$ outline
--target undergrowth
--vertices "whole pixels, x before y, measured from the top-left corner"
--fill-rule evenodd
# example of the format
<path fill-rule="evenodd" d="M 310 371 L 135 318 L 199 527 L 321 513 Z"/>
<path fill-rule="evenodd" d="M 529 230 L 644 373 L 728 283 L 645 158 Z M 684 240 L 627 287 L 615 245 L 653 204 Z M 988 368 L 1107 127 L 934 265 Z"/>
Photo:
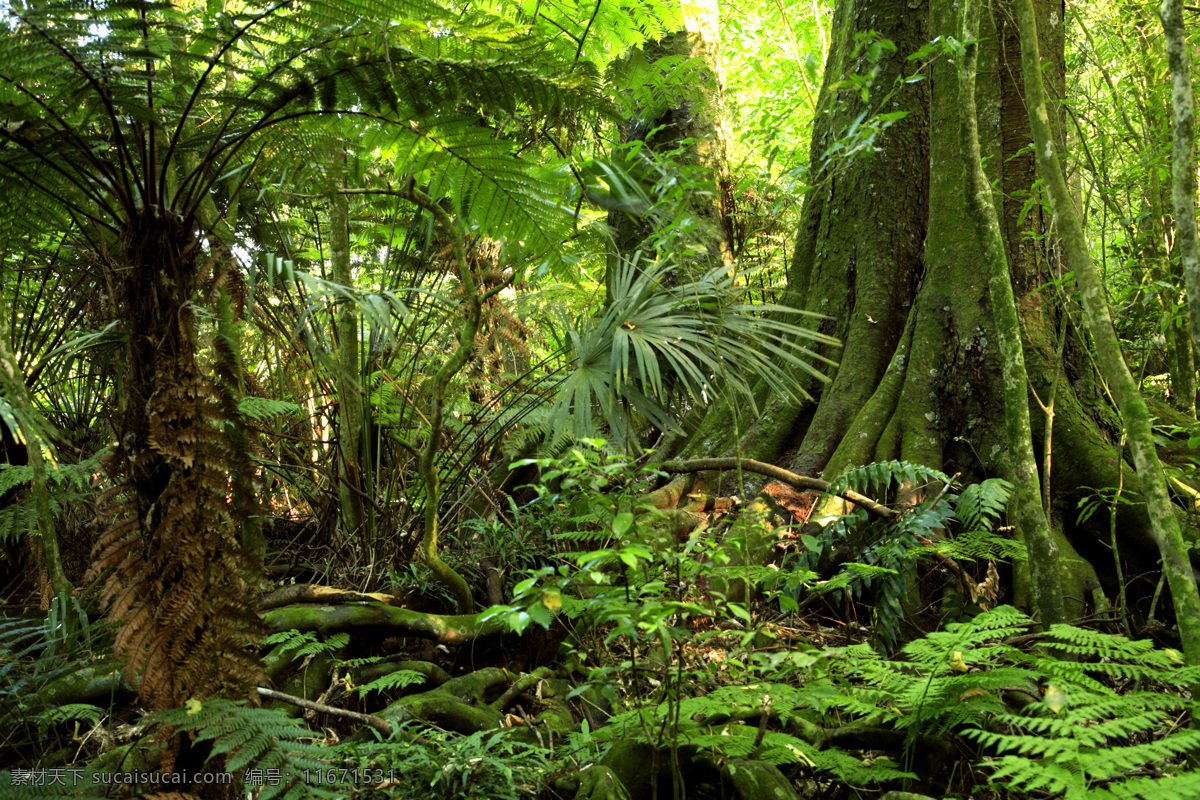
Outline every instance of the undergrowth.
<path fill-rule="evenodd" d="M 767 763 L 824 798 L 838 786 L 865 794 L 899 787 L 945 797 L 962 797 L 983 785 L 1002 798 L 1183 800 L 1200 796 L 1200 774 L 1186 769 L 1186 757 L 1200 750 L 1189 687 L 1200 683 L 1200 666 L 1186 666 L 1178 652 L 1090 629 L 1060 624 L 1040 633 L 1032 619 L 1010 606 L 974 608 L 970 617 L 901 643 L 900 583 L 921 557 L 995 561 L 1019 552 L 996 531 L 1011 487 L 992 480 L 954 494 L 943 483 L 934 500 L 886 526 L 849 515 L 820 533 L 799 536 L 808 553 L 786 564 L 731 564 L 720 536 L 694 533 L 676 547 L 660 547 L 667 517 L 642 505 L 638 489 L 648 472 L 606 455 L 599 442 L 548 469 L 552 484 L 540 487 L 545 516 L 530 508 L 520 513 L 540 541 L 571 549 L 514 584 L 510 604 L 486 612 L 516 632 L 560 622 L 571 628 L 562 675 L 586 675 L 566 697 L 611 711 L 604 723 L 567 732 L 552 751 L 503 729 L 458 735 L 416 722 L 397 726 L 389 738 L 373 731 L 338 742 L 311 717 L 308 725 L 278 711 L 225 700 L 190 701 L 183 707 L 144 716 L 132 728 L 117 725 L 113 708 L 81 701 L 54 705 L 46 688 L 86 668 L 111 668 L 110 645 L 102 627 L 71 643 L 53 625 L 15 621 L 0 625 L 0 711 L 19 728 L 3 742 L 7 754 L 26 766 L 38 741 L 54 739 L 64 765 L 85 741 L 128 742 L 94 754 L 82 775 L 110 771 L 163 731 L 184 735 L 210 752 L 210 768 L 229 771 L 250 797 L 271 800 L 344 796 L 344 781 L 354 775 L 359 797 L 536 798 L 553 775 L 585 767 L 634 742 L 712 765 L 738 758 Z M 875 637 L 858 643 L 796 635 L 800 617 L 776 611 L 803 596 L 822 598 L 837 590 L 874 601 Z M 351 648 L 352 635 L 287 632 L 273 634 L 262 643 L 292 661 L 332 657 L 335 675 L 381 660 Z M 897 463 L 847 476 L 842 485 L 883 493 L 898 480 L 944 480 Z M 381 692 L 404 693 L 425 679 L 417 672 L 402 670 L 342 693 L 363 702 Z M 25 770 L 0 775 L 4 797 L 64 797 Z M 815 570 L 837 547 L 856 547 L 857 560 L 840 564 L 832 580 L 821 582 Z M 493 547 L 511 547 L 522 535 L 493 523 L 476 531 Z M 101 796 L 105 785 L 76 785 L 73 797 Z M 735 594 L 736 582 L 765 587 L 763 595 Z"/>

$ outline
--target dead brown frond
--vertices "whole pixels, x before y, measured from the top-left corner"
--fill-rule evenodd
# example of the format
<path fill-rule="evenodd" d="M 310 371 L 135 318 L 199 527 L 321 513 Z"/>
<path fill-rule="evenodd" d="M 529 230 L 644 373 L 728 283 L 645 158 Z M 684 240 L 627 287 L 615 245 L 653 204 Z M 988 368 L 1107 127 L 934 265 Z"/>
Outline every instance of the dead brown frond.
<path fill-rule="evenodd" d="M 122 421 L 120 442 L 106 466 L 116 485 L 102 494 L 97 505 L 101 527 L 92 574 L 104 578 L 101 600 L 118 625 L 114 649 L 125 661 L 125 676 L 152 710 L 179 706 L 190 698 L 224 697 L 253 699 L 253 688 L 260 680 L 257 662 L 248 646 L 262 634 L 252 606 L 251 566 L 255 559 L 239 541 L 239 525 L 254 514 L 245 502 L 249 477 L 245 453 L 223 429 L 223 420 L 239 418 L 227 379 L 237 375 L 227 344 L 216 343 L 219 388 L 202 376 L 195 357 L 197 348 L 191 304 L 196 281 L 196 242 L 184 228 L 160 220 L 157 224 L 129 232 L 123 250 L 134 267 L 125 271 L 125 307 L 131 310 L 130 402 Z M 216 259 L 208 265 L 219 288 L 228 260 Z M 155 288 L 153 293 L 135 285 L 139 280 Z"/>

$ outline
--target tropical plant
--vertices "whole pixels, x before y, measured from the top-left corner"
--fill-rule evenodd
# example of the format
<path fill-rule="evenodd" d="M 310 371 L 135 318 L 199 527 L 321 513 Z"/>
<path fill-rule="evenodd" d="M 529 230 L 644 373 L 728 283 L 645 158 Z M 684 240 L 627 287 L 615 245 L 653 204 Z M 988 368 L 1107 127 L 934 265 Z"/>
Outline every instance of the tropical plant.
<path fill-rule="evenodd" d="M 746 303 L 737 272 L 726 267 L 712 268 L 690 281 L 676 283 L 668 279 L 676 264 L 669 257 L 647 264 L 637 257 L 614 264 L 606 306 L 599 315 L 574 323 L 564 319 L 570 363 L 544 427 L 578 440 L 596 432 L 595 410 L 599 411 L 609 427 L 615 445 L 634 452 L 638 449 L 634 412 L 663 431 L 677 427 L 668 410 L 673 402 L 702 405 L 714 399 L 717 391 L 731 391 L 739 399 L 754 402 L 752 378 L 762 379 L 780 396 L 802 395 L 805 390 L 786 378 L 778 366 L 781 361 L 818 378 L 824 378 L 813 362 L 835 363 L 806 346 L 810 341 L 836 346 L 837 341 L 811 328 L 778 319 L 789 311 L 777 306 Z"/>
<path fill-rule="evenodd" d="M 542 253 L 558 241 L 566 219 L 540 169 L 512 156 L 512 146 L 478 123 L 482 108 L 500 114 L 527 108 L 542 112 L 568 104 L 590 111 L 602 108 L 589 67 L 540 46 L 527 32 L 482 10 L 463 16 L 424 2 L 398 2 L 363 15 L 358 6 L 318 2 L 215 13 L 147 2 L 103 4 L 84 13 L 67 1 L 16 9 L 0 50 L 0 101 L 8 121 L 1 161 L 6 248 L 37 237 L 48 221 L 75 234 L 76 268 L 96 271 L 126 332 L 129 370 L 122 385 L 123 407 L 109 469 L 119 482 L 105 497 L 108 524 L 96 568 L 111 571 L 104 591 L 112 613 L 126 622 L 117 642 L 151 705 L 171 708 L 192 695 L 246 694 L 256 672 L 243 647 L 255 630 L 248 604 L 248 561 L 222 532 L 229 524 L 252 525 L 257 516 L 238 404 L 242 372 L 231 324 L 218 324 L 212 350 L 217 381 L 206 380 L 196 361 L 203 323 L 195 304 L 247 291 L 232 252 L 250 178 L 286 171 L 354 134 L 381 151 L 408 185 L 419 182 L 475 230 Z M 318 163 L 307 176 L 322 186 L 324 172 Z M 227 654 L 219 675 L 214 668 L 213 652 Z M 216 425 L 217 408 L 231 429 Z M 234 475 L 231 500 L 224 481 Z"/>

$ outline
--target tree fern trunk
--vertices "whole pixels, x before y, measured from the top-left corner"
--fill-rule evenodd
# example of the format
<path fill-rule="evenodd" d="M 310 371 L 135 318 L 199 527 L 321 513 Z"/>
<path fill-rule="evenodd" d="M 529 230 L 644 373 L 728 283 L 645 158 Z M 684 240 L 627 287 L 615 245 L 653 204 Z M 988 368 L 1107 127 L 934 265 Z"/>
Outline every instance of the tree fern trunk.
<path fill-rule="evenodd" d="M 358 317 L 355 303 L 344 300 L 337 313 L 337 360 L 338 370 L 335 380 L 339 402 L 338 450 L 342 467 L 337 488 L 344 537 L 363 536 L 364 552 L 369 553 L 371 544 L 365 520 L 363 504 L 359 494 L 362 490 L 360 455 L 362 451 L 362 396 L 360 384 Z M 345 153 L 340 148 L 331 156 L 334 185 L 330 189 L 330 254 L 333 282 L 353 287 L 350 258 L 348 196 L 341 191 L 346 161 Z"/>

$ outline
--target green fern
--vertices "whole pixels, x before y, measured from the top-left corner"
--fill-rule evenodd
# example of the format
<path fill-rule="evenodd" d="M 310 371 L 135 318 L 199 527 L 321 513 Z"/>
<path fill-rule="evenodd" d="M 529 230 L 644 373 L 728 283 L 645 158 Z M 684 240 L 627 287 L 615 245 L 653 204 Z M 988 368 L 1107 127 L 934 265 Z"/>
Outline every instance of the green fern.
<path fill-rule="evenodd" d="M 144 721 L 178 732 L 191 734 L 195 742 L 212 742 L 211 757 L 222 756 L 226 757 L 225 770 L 239 778 L 250 768 L 277 771 L 282 778 L 278 784 L 264 783 L 257 795 L 258 800 L 316 798 L 338 796 L 334 790 L 303 779 L 304 774 L 326 769 L 330 766 L 326 751 L 308 742 L 322 738 L 296 720 L 270 709 L 247 707 L 243 701 L 214 700 L 190 701 L 187 707 L 148 714 Z"/>
<path fill-rule="evenodd" d="M 335 634 L 324 640 L 320 639 L 315 633 L 292 630 L 288 630 L 272 634 L 265 638 L 263 644 L 269 646 L 280 645 L 280 655 L 294 653 L 293 660 L 324 654 L 335 654 L 341 652 L 349 642 L 349 634 L 344 632 Z"/>
<path fill-rule="evenodd" d="M 46 474 L 51 490 L 48 495 L 51 513 L 57 518 L 71 507 L 89 503 L 96 497 L 90 486 L 93 474 L 98 468 L 98 457 L 78 464 L 46 465 Z M 9 540 L 38 527 L 37 513 L 32 492 L 24 492 L 14 501 L 0 509 L 0 542 Z M 0 464 L 0 494 L 32 481 L 32 467 Z"/>
<path fill-rule="evenodd" d="M 950 482 L 949 477 L 937 470 L 920 465 L 897 461 L 875 462 L 862 466 L 849 469 L 833 480 L 830 488 L 830 492 L 841 492 L 847 489 L 866 494 L 874 492 L 882 493 L 888 489 L 893 482 L 915 486 L 926 484 L 936 484 L 940 487 Z"/>
<path fill-rule="evenodd" d="M 355 687 L 361 699 L 371 692 L 384 691 L 397 688 L 401 689 L 427 681 L 427 676 L 412 670 L 397 670 L 361 686 Z"/>
<path fill-rule="evenodd" d="M 894 660 L 886 660 L 866 646 L 848 647 L 841 671 L 847 683 L 817 681 L 805 687 L 814 694 L 808 704 L 826 715 L 835 714 L 839 725 L 881 725 L 918 734 L 958 731 L 999 755 L 987 761 L 996 782 L 1025 793 L 1063 794 L 1066 798 L 1184 796 L 1196 785 L 1193 773 L 1151 780 L 1137 774 L 1149 767 L 1177 761 L 1200 747 L 1200 731 L 1176 726 L 1175 721 L 1194 706 L 1176 687 L 1194 684 L 1200 670 L 1184 666 L 1178 653 L 1114 635 L 1060 624 L 1038 638 L 1044 650 L 1026 653 L 1006 641 L 1033 628 L 1032 620 L 1011 607 L 1003 606 L 907 644 Z M 1034 699 L 1017 714 L 1004 698 L 1007 692 Z M 1142 687 L 1122 695 L 1111 687 L 1119 681 Z"/>
<path fill-rule="evenodd" d="M 1117 788 L 1131 772 L 1177 760 L 1200 749 L 1200 731 L 1173 725 L 1181 703 L 1163 703 L 1161 698 L 1144 691 L 1117 698 L 1100 698 L 1084 687 L 1061 688 L 1050 683 L 1043 700 L 1028 707 L 1022 715 L 998 714 L 995 721 L 1021 732 L 1013 734 L 974 729 L 967 734 L 986 747 L 1004 754 L 993 762 L 992 780 L 1020 791 L 1060 793 L 1070 800 L 1101 797 L 1156 796 L 1157 790 L 1176 791 L 1200 785 L 1195 781 L 1196 773 L 1160 781 L 1140 781 L 1122 791 Z M 1157 737 L 1139 744 L 1124 744 L 1132 738 Z"/>
<path fill-rule="evenodd" d="M 1014 486 L 1007 481 L 997 478 L 992 478 L 967 486 L 959 496 L 955 506 L 955 514 L 967 530 L 992 530 L 996 521 L 1003 517 Z"/>
<path fill-rule="evenodd" d="M 292 414 L 300 411 L 301 407 L 295 403 L 267 398 L 247 396 L 239 400 L 238 407 L 242 414 L 252 419 L 259 420 L 282 414 Z"/>
<path fill-rule="evenodd" d="M 1001 534 L 986 530 L 973 530 L 957 534 L 952 538 L 943 537 L 938 539 L 931 545 L 919 547 L 917 552 L 937 552 L 957 560 L 978 561 L 1008 561 L 1025 560 L 1029 555 L 1024 543 L 1006 538 Z"/>
<path fill-rule="evenodd" d="M 813 698 L 805 688 L 770 682 L 721 687 L 705 695 L 680 700 L 677 709 L 671 704 L 637 708 L 614 716 L 607 725 L 593 734 L 600 741 L 617 741 L 630 738 L 651 740 L 661 745 L 657 738 L 670 725 L 671 743 L 711 749 L 725 758 L 743 758 L 752 755 L 758 731 L 755 726 L 729 723 L 731 719 L 752 717 L 769 704 L 785 727 L 792 718 L 800 715 L 797 709 L 812 706 Z M 756 758 L 778 765 L 799 764 L 831 774 L 848 783 L 866 786 L 914 776 L 882 760 L 869 766 L 856 756 L 836 748 L 821 749 L 790 734 L 768 728 L 764 733 Z"/>

